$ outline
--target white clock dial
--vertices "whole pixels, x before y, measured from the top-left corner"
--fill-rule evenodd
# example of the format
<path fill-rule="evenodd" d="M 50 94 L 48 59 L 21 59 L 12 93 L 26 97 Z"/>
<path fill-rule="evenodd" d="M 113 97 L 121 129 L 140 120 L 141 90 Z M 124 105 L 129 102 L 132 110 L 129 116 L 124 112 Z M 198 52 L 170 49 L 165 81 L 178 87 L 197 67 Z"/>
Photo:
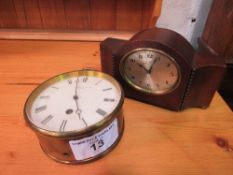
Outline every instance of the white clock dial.
<path fill-rule="evenodd" d="M 146 92 L 158 94 L 163 94 L 171 91 L 175 89 L 179 83 L 180 75 L 178 66 L 174 60 L 168 55 L 161 51 L 153 49 L 148 49 L 138 49 L 133 51 L 125 56 L 122 61 L 120 66 L 121 73 L 123 77 L 130 85 L 139 90 Z"/>
<path fill-rule="evenodd" d="M 29 106 L 26 110 L 29 116 L 29 120 L 38 127 L 49 131 L 62 132 L 75 131 L 82 130 L 95 124 L 99 122 L 114 111 L 119 103 L 121 98 L 121 92 L 120 87 L 117 86 L 110 81 L 100 76 L 96 76 L 92 75 L 84 76 L 86 75 L 78 76 L 73 75 L 71 76 L 67 76 L 60 80 L 53 83 L 49 85 L 36 95 L 36 96 L 30 107 Z"/>

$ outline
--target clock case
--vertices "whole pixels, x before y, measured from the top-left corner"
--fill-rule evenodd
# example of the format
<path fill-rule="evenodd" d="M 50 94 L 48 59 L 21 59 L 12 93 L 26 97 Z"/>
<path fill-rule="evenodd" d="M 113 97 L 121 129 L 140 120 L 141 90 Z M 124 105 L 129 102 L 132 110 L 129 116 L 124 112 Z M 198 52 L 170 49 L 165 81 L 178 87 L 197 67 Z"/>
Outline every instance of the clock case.
<path fill-rule="evenodd" d="M 208 46 L 203 39 L 198 39 L 199 46 L 196 51 L 185 38 L 179 34 L 171 30 L 159 28 L 150 28 L 152 29 L 147 29 L 136 34 L 130 39 L 126 40 L 111 38 L 106 39 L 100 43 L 101 61 L 102 71 L 116 78 L 121 84 L 125 92 L 125 96 L 131 98 L 154 105 L 166 108 L 171 110 L 178 111 L 191 107 L 207 108 L 212 100 L 213 96 L 219 85 L 225 71 L 225 66 L 224 59 L 219 56 L 210 48 Z M 152 94 L 141 92 L 132 87 L 124 80 L 119 71 L 119 67 L 122 57 L 131 51 L 138 48 L 152 48 L 161 50 L 174 58 L 179 66 L 181 76 L 179 85 L 172 92 L 165 94 Z"/>

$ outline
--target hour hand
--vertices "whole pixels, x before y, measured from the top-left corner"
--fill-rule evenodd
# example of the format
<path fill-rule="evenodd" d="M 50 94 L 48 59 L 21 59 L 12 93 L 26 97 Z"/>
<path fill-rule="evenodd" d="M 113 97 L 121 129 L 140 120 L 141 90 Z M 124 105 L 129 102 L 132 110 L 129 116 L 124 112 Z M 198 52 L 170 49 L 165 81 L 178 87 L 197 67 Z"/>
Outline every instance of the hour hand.
<path fill-rule="evenodd" d="M 149 69 L 148 71 L 144 66 L 139 63 L 136 64 L 146 72 L 149 73 Z"/>
<path fill-rule="evenodd" d="M 148 71 L 149 75 L 151 73 L 153 66 L 157 60 L 155 59 L 154 59 Z"/>

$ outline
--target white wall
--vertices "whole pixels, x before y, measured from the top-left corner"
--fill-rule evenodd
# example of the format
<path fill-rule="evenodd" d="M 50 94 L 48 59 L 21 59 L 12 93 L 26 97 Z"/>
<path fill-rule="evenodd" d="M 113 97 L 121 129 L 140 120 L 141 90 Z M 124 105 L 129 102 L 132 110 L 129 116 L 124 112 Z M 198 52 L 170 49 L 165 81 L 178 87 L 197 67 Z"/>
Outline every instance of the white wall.
<path fill-rule="evenodd" d="M 197 45 L 197 38 L 200 37 L 203 31 L 208 14 L 213 0 L 163 0 L 161 14 L 156 24 L 157 27 L 159 27 L 171 29 L 179 33 L 185 37 L 196 49 Z"/>

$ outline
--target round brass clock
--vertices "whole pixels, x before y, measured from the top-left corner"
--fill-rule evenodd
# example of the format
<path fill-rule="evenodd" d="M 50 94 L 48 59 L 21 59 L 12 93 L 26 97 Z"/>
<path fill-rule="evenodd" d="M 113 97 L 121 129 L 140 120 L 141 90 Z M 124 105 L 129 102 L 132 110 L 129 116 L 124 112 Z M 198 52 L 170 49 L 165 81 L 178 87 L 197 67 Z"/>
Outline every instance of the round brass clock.
<path fill-rule="evenodd" d="M 122 108 L 124 95 L 122 89 L 115 79 L 108 75 L 97 71 L 87 70 L 81 70 L 58 75 L 44 82 L 33 91 L 26 102 L 24 109 L 25 119 L 27 123 L 36 133 L 43 151 L 52 158 L 60 162 L 67 163 L 80 163 L 90 161 L 101 157 L 110 151 L 119 141 L 123 132 L 123 121 Z"/>

